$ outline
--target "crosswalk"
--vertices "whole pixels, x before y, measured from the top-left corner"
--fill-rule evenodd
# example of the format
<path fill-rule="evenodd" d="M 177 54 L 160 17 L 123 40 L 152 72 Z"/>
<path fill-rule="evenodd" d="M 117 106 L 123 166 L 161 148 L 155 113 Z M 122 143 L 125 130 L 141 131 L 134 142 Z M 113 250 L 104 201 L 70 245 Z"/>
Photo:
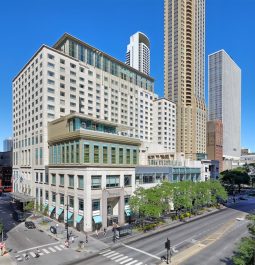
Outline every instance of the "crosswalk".
<path fill-rule="evenodd" d="M 128 265 L 142 265 L 143 263 L 128 256 L 115 251 L 113 251 L 109 249 L 99 253 L 101 255 L 117 263 L 123 265 L 121 264 Z"/>
<path fill-rule="evenodd" d="M 46 247 L 39 249 L 38 254 L 41 256 L 49 254 L 59 252 L 57 251 L 61 251 L 66 248 L 65 247 L 65 246 L 61 244 L 59 245 L 58 245 Z M 26 259 L 26 254 L 28 259 L 32 257 L 33 258 L 37 257 L 36 256 L 37 251 L 38 250 L 34 249 L 33 250 L 21 253 L 20 254 L 15 256 L 16 260 L 19 261 L 24 261 L 22 260 Z"/>

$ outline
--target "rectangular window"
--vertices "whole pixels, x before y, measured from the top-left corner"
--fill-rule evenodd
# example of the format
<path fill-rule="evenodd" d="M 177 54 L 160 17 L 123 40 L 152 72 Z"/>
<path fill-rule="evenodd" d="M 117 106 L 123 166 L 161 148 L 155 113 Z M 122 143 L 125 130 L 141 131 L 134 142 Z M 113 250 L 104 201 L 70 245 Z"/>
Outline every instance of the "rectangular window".
<path fill-rule="evenodd" d="M 117 148 L 113 147 L 111 149 L 111 162 L 112 164 L 116 164 L 116 149 Z"/>
<path fill-rule="evenodd" d="M 45 184 L 48 184 L 49 182 L 49 178 L 47 172 L 45 175 Z"/>
<path fill-rule="evenodd" d="M 103 148 L 103 163 L 106 164 L 108 163 L 108 149 L 105 145 Z"/>
<path fill-rule="evenodd" d="M 60 205 L 64 205 L 64 194 L 60 194 Z"/>
<path fill-rule="evenodd" d="M 49 198 L 49 192 L 47 191 L 45 191 L 45 200 L 48 200 Z"/>
<path fill-rule="evenodd" d="M 119 164 L 123 164 L 123 148 L 119 148 Z"/>
<path fill-rule="evenodd" d="M 52 192 L 52 202 L 56 202 L 56 193 L 54 192 Z"/>
<path fill-rule="evenodd" d="M 91 189 L 101 189 L 101 176 L 91 176 Z"/>
<path fill-rule="evenodd" d="M 99 163 L 99 146 L 94 145 L 94 163 Z"/>
<path fill-rule="evenodd" d="M 54 185 L 55 187 L 56 183 L 56 174 L 51 174 L 52 182 L 51 180 L 51 185 Z"/>
<path fill-rule="evenodd" d="M 74 175 L 68 175 L 69 179 L 69 186 L 70 188 L 74 188 Z"/>
<path fill-rule="evenodd" d="M 80 163 L 80 153 L 79 155 L 80 152 L 79 143 L 76 143 L 76 157 L 75 161 L 76 163 Z"/>
<path fill-rule="evenodd" d="M 71 163 L 74 163 L 74 154 L 75 156 L 74 151 L 74 144 L 71 144 Z"/>
<path fill-rule="evenodd" d="M 84 189 L 84 176 L 82 175 L 78 175 L 78 189 Z"/>
<path fill-rule="evenodd" d="M 84 145 L 84 163 L 89 163 L 90 161 L 90 155 L 89 157 L 90 153 L 90 146 L 88 145 Z"/>
<path fill-rule="evenodd" d="M 129 164 L 130 164 L 130 149 L 127 149 L 126 152 L 126 163 Z"/>
<path fill-rule="evenodd" d="M 69 152 L 69 145 L 66 145 L 66 163 L 69 163 L 70 159 Z"/>
<path fill-rule="evenodd" d="M 109 188 L 119 187 L 120 185 L 120 177 L 121 176 L 117 175 L 108 176 L 110 175 L 106 176 L 106 187 Z"/>
<path fill-rule="evenodd" d="M 133 150 L 133 164 L 137 164 L 137 150 Z"/>
<path fill-rule="evenodd" d="M 78 202 L 79 206 L 79 210 L 82 211 L 84 210 L 84 200 L 82 199 L 78 199 L 79 204 Z"/>
<path fill-rule="evenodd" d="M 124 175 L 124 186 L 127 187 L 132 185 L 131 178 L 132 180 L 132 175 Z"/>
<path fill-rule="evenodd" d="M 59 175 L 60 179 L 60 184 L 58 185 L 63 186 L 64 186 L 64 174 L 61 174 Z"/>
<path fill-rule="evenodd" d="M 74 197 L 73 196 L 69 196 L 69 205 L 72 209 L 74 206 Z"/>
<path fill-rule="evenodd" d="M 100 200 L 92 200 L 92 211 L 99 211 L 100 209 Z"/>

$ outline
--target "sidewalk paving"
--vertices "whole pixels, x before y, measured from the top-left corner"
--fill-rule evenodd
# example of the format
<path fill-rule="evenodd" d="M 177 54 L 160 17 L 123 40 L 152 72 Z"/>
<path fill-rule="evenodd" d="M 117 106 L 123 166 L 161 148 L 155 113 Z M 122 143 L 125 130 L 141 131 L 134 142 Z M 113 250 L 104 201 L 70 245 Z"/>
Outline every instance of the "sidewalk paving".
<path fill-rule="evenodd" d="M 3 256 L 0 256 L 0 264 L 3 265 L 16 265 L 16 262 L 14 262 L 10 255 L 8 253 Z"/>

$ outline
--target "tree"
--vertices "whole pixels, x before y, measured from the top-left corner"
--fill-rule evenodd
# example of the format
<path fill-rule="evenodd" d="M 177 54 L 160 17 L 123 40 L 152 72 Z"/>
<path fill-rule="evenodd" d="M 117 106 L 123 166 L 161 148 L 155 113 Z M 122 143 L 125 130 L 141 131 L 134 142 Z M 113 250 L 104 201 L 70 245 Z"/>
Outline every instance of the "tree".
<path fill-rule="evenodd" d="M 30 212 L 34 211 L 35 204 L 34 201 L 31 201 L 27 203 L 24 208 L 25 211 L 30 211 Z"/>
<path fill-rule="evenodd" d="M 248 214 L 247 219 L 251 221 L 248 225 L 248 228 L 250 235 L 251 236 L 247 237 L 242 238 L 237 250 L 232 258 L 235 265 L 253 265 L 255 261 L 255 215 L 249 215 Z"/>

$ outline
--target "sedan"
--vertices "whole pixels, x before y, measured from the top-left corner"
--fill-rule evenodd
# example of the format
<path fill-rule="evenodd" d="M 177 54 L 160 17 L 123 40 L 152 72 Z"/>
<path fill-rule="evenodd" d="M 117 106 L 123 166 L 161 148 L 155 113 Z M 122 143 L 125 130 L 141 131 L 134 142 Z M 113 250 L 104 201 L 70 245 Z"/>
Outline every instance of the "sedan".
<path fill-rule="evenodd" d="M 25 224 L 25 226 L 29 229 L 35 229 L 36 227 L 34 223 L 30 221 L 26 221 Z"/>

